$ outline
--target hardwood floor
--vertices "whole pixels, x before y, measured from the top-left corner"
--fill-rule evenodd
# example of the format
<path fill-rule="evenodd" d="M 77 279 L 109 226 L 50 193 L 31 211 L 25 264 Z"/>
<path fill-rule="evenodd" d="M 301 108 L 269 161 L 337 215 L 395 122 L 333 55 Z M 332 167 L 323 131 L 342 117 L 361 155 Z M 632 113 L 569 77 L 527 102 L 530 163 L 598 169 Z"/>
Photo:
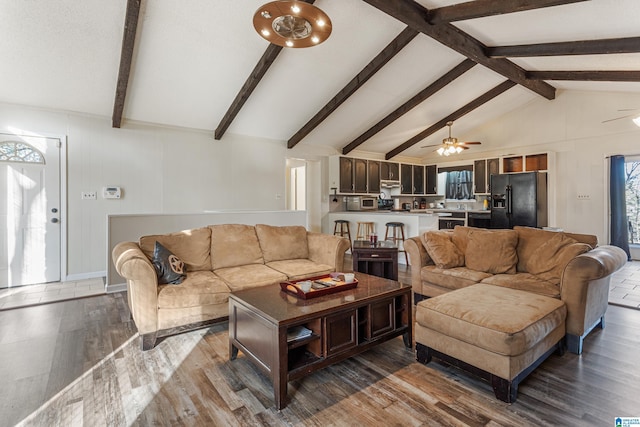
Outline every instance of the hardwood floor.
<path fill-rule="evenodd" d="M 0 425 L 51 426 L 87 425 L 92 426 L 202 425 L 273 426 L 300 425 L 310 426 L 375 425 L 537 426 L 543 425 L 592 426 L 612 425 L 616 416 L 640 416 L 640 367 L 637 361 L 640 342 L 640 311 L 616 306 L 608 307 L 606 329 L 597 330 L 586 339 L 584 354 L 552 355 L 520 385 L 518 401 L 510 405 L 496 400 L 489 385 L 456 369 L 436 363 L 419 365 L 411 351 L 406 350 L 399 337 L 356 357 L 289 384 L 289 405 L 281 411 L 274 410 L 273 391 L 270 381 L 240 353 L 237 360 L 229 362 L 227 324 L 166 338 L 154 350 L 140 352 L 140 341 L 129 315 L 124 294 L 109 294 L 95 297 L 0 312 Z"/>

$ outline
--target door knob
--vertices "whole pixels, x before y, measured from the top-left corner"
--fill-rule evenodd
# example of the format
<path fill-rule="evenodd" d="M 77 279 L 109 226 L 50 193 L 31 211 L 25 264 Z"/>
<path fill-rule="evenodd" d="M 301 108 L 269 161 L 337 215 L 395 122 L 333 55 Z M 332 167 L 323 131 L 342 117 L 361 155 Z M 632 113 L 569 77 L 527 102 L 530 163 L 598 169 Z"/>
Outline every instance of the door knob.
<path fill-rule="evenodd" d="M 56 208 L 52 208 L 51 211 L 53 213 L 57 213 L 58 211 L 58 209 Z"/>
<path fill-rule="evenodd" d="M 53 223 L 58 223 L 59 221 L 59 219 L 57 218 L 52 218 L 51 221 Z"/>

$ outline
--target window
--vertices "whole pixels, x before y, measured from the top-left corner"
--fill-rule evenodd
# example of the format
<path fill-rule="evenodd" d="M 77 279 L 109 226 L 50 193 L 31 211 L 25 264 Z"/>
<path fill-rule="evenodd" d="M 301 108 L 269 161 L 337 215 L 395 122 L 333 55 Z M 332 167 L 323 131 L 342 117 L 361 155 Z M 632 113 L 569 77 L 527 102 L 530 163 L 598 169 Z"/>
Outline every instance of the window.
<path fill-rule="evenodd" d="M 44 158 L 41 152 L 27 143 L 14 141 L 5 141 L 0 143 L 0 161 L 13 162 L 35 163 L 44 164 Z"/>
<path fill-rule="evenodd" d="M 625 184 L 627 217 L 629 229 L 629 244 L 640 244 L 640 157 L 625 157 Z"/>

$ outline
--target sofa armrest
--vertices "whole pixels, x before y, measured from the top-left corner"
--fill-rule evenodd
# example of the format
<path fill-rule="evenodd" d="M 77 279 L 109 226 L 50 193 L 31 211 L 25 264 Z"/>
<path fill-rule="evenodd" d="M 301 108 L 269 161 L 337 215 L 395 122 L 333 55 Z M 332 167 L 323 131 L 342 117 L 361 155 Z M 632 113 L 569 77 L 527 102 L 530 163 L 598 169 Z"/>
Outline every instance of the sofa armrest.
<path fill-rule="evenodd" d="M 433 263 L 419 237 L 412 237 L 405 240 L 404 247 L 409 256 L 411 267 L 411 283 L 413 292 L 422 295 L 421 280 L 421 269 L 425 266 Z"/>
<path fill-rule="evenodd" d="M 344 255 L 346 251 L 350 246 L 349 240 L 343 237 L 327 234 L 311 232 L 307 232 L 307 237 L 309 253 L 309 259 L 317 263 L 329 265 L 333 266 L 333 271 L 341 271 L 344 267 Z"/>
<path fill-rule="evenodd" d="M 158 317 L 158 285 L 156 272 L 151 262 L 143 252 L 138 244 L 133 242 L 122 242 L 115 245 L 112 252 L 112 258 L 117 272 L 127 280 L 127 296 L 129 307 L 136 325 L 140 334 L 152 333 L 157 331 Z"/>
<path fill-rule="evenodd" d="M 582 254 L 569 261 L 563 272 L 560 284 L 560 296 L 567 306 L 567 319 L 566 323 L 567 333 L 578 337 L 589 331 L 604 315 L 607 308 L 610 278 L 612 274 L 623 266 L 627 260 L 627 255 L 623 250 L 614 246 L 605 245 L 599 246 L 588 252 Z"/>

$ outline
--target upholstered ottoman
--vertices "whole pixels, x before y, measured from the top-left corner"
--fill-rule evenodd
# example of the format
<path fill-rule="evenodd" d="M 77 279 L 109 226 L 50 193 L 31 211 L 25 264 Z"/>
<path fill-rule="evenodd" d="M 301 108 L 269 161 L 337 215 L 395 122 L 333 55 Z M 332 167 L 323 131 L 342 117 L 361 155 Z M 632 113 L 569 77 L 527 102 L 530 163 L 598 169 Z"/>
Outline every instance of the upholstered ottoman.
<path fill-rule="evenodd" d="M 566 307 L 561 300 L 524 291 L 481 283 L 421 301 L 416 306 L 414 337 L 416 342 L 416 357 L 420 363 L 429 363 L 435 357 L 479 376 L 490 382 L 498 399 L 509 403 L 516 401 L 518 384 L 553 352 L 564 353 Z"/>

